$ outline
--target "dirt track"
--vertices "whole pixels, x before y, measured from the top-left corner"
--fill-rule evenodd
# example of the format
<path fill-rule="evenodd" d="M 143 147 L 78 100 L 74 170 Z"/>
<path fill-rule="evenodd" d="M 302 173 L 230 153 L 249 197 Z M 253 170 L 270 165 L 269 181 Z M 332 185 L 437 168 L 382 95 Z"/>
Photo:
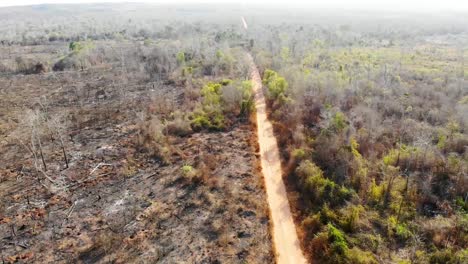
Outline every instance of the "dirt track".
<path fill-rule="evenodd" d="M 276 252 L 276 259 L 278 264 L 298 264 L 307 262 L 301 250 L 294 223 L 291 213 L 285 187 L 282 178 L 282 173 L 278 147 L 271 122 L 267 118 L 265 97 L 262 89 L 262 85 L 260 75 L 251 55 L 247 54 L 251 70 L 251 76 L 255 97 L 257 128 L 258 138 L 260 149 L 262 172 L 264 176 L 267 195 L 273 227 L 273 235 L 274 245 Z"/>

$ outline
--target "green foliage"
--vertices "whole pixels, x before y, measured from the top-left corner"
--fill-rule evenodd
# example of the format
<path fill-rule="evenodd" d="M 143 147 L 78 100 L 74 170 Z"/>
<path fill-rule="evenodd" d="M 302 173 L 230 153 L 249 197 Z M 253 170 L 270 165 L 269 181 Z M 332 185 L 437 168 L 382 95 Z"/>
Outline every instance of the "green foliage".
<path fill-rule="evenodd" d="M 83 51 L 85 51 L 93 48 L 95 46 L 90 42 L 81 42 L 76 41 L 69 43 L 69 49 L 73 54 L 77 54 Z"/>
<path fill-rule="evenodd" d="M 345 256 L 347 254 L 348 250 L 348 245 L 344 236 L 343 232 L 336 228 L 333 224 L 330 223 L 327 225 L 328 229 L 328 240 L 331 246 L 331 250 L 333 254 L 341 255 Z"/>
<path fill-rule="evenodd" d="M 179 65 L 183 65 L 186 61 L 185 53 L 183 52 L 178 52 L 176 56 L 177 61 Z"/>
<path fill-rule="evenodd" d="M 394 236 L 400 240 L 401 241 L 405 241 L 409 239 L 412 235 L 411 231 L 410 231 L 406 225 L 407 224 L 399 223 L 397 220 L 395 216 L 390 216 L 388 219 L 388 225 L 387 223 L 388 228 L 388 232 L 389 236 Z"/>
<path fill-rule="evenodd" d="M 382 243 L 382 238 L 379 234 L 375 235 L 367 233 L 358 233 L 357 235 L 356 233 L 357 239 L 356 244 L 363 248 L 368 249 L 376 253 L 379 247 Z"/>
<path fill-rule="evenodd" d="M 220 82 L 223 86 L 221 90 L 221 97 L 223 108 L 224 113 L 228 116 L 245 117 L 253 110 L 254 106 L 253 94 L 252 89 L 252 83 L 249 81 L 233 81 L 228 79 Z"/>
<path fill-rule="evenodd" d="M 319 231 L 322 227 L 323 226 L 322 222 L 321 213 L 317 213 L 315 214 L 309 215 L 308 217 L 303 220 L 301 224 L 304 230 L 310 235 L 314 234 Z"/>
<path fill-rule="evenodd" d="M 464 96 L 458 103 L 462 105 L 462 104 L 466 104 L 464 105 L 468 104 L 468 96 Z"/>
<path fill-rule="evenodd" d="M 351 195 L 351 191 L 344 187 L 338 185 L 330 179 L 324 177 L 322 170 L 316 165 L 308 160 L 306 160 L 301 162 L 299 166 L 296 170 L 296 172 L 299 177 L 301 185 L 302 190 L 306 193 L 312 196 L 313 200 L 317 202 L 321 202 L 328 201 L 332 204 L 338 204 L 349 198 Z"/>
<path fill-rule="evenodd" d="M 217 50 L 216 53 L 216 57 L 217 59 L 221 59 L 225 56 L 223 52 L 221 50 Z"/>
<path fill-rule="evenodd" d="M 281 58 L 282 58 L 284 62 L 288 62 L 289 61 L 291 56 L 291 52 L 289 48 L 287 47 L 283 47 L 281 50 Z"/>
<path fill-rule="evenodd" d="M 202 87 L 201 91 L 202 101 L 192 114 L 191 121 L 192 128 L 195 130 L 207 129 L 212 130 L 224 130 L 226 123 L 225 113 L 230 115 L 227 103 L 223 97 L 223 87 L 230 89 L 236 89 L 238 94 L 230 104 L 237 104 L 236 109 L 239 109 L 239 116 L 245 116 L 252 111 L 254 104 L 252 90 L 252 85 L 251 81 L 235 82 L 229 79 L 225 79 L 218 83 L 209 83 Z"/>
<path fill-rule="evenodd" d="M 69 45 L 70 52 L 71 51 L 77 51 L 81 49 L 82 49 L 82 44 L 79 42 L 71 42 Z"/>
<path fill-rule="evenodd" d="M 356 264 L 377 264 L 379 263 L 371 252 L 363 251 L 356 247 L 354 247 L 348 251 L 348 253 L 347 257 L 349 261 L 349 263 Z"/>
<path fill-rule="evenodd" d="M 364 211 L 364 207 L 360 205 L 355 206 L 355 205 L 348 207 L 347 209 L 342 221 L 341 220 L 341 225 L 344 230 L 348 232 L 353 232 L 357 230 L 357 227 L 360 216 Z"/>
<path fill-rule="evenodd" d="M 350 248 L 343 232 L 330 223 L 326 225 L 325 230 L 317 234 L 311 242 L 314 259 L 319 263 L 331 263 L 368 264 L 376 264 L 378 263 L 374 256 L 371 252 L 364 251 L 357 247 Z"/>
<path fill-rule="evenodd" d="M 429 258 L 429 263 L 432 264 L 455 264 L 468 263 L 468 249 L 464 249 L 459 251 L 460 252 L 455 252 L 451 249 L 446 249 L 442 250 L 438 250 L 431 254 Z"/>
<path fill-rule="evenodd" d="M 399 151 L 395 149 L 391 149 L 389 153 L 383 157 L 383 163 L 388 166 L 390 165 L 395 166 L 398 160 L 399 156 Z"/>
<path fill-rule="evenodd" d="M 193 113 L 191 119 L 191 125 L 194 130 L 208 129 L 213 130 L 220 130 L 224 129 L 225 125 L 225 118 L 223 112 L 221 96 L 221 84 L 217 83 L 208 83 L 201 89 L 202 101 L 201 105 Z"/>
<path fill-rule="evenodd" d="M 291 154 L 294 159 L 299 160 L 303 160 L 306 156 L 306 151 L 302 148 L 296 148 L 298 149 L 294 149 Z"/>
<path fill-rule="evenodd" d="M 382 200 L 385 189 L 385 185 L 383 184 L 377 185 L 374 178 L 372 181 L 369 192 L 369 201 L 370 203 L 375 205 L 380 203 Z"/>
<path fill-rule="evenodd" d="M 331 121 L 331 129 L 337 132 L 339 132 L 346 128 L 347 124 L 346 118 L 344 114 L 341 112 L 336 112 Z"/>
<path fill-rule="evenodd" d="M 285 101 L 284 98 L 287 97 L 285 93 L 288 87 L 288 84 L 284 77 L 279 76 L 278 73 L 272 70 L 267 69 L 264 73 L 263 82 L 263 84 L 267 86 L 268 90 L 268 95 L 271 99 L 276 100 L 280 98 L 284 99 L 281 101 Z"/>
<path fill-rule="evenodd" d="M 437 147 L 442 150 L 443 149 L 445 148 L 447 139 L 447 136 L 443 134 L 440 134 L 438 138 Z"/>
<path fill-rule="evenodd" d="M 148 47 L 152 45 L 153 43 L 153 41 L 151 39 L 147 38 L 145 39 L 143 45 L 144 43 L 144 46 Z"/>
<path fill-rule="evenodd" d="M 321 222 L 324 224 L 333 223 L 338 223 L 339 221 L 339 217 L 335 212 L 335 211 L 331 209 L 328 205 L 328 203 L 325 203 L 322 207 L 322 208 L 319 215 L 320 215 Z"/>
<path fill-rule="evenodd" d="M 354 159 L 354 160 L 357 166 L 357 170 L 354 173 L 351 178 L 351 183 L 355 190 L 360 190 L 362 182 L 363 183 L 368 182 L 367 176 L 368 174 L 368 169 L 367 160 L 359 153 L 358 149 L 359 145 L 353 136 L 350 141 L 351 154 L 352 152 Z"/>
<path fill-rule="evenodd" d="M 181 170 L 184 177 L 186 179 L 194 183 L 197 183 L 201 181 L 201 175 L 199 171 L 191 166 L 186 164 L 187 165 L 182 166 Z"/>
<path fill-rule="evenodd" d="M 447 127 L 447 129 L 450 133 L 451 137 L 452 136 L 456 133 L 460 131 L 460 125 L 457 121 L 453 120 L 450 120 L 447 124 L 446 129 Z"/>
<path fill-rule="evenodd" d="M 193 171 L 193 167 L 190 165 L 184 165 L 181 169 L 184 175 L 187 175 Z"/>
<path fill-rule="evenodd" d="M 463 210 L 468 213 L 468 202 L 467 200 L 466 202 L 464 198 L 459 196 L 459 197 L 456 198 L 455 203 L 461 211 L 462 210 Z"/>
<path fill-rule="evenodd" d="M 268 85 L 268 83 L 278 77 L 278 75 L 275 71 L 268 69 L 266 69 L 264 73 L 263 79 L 262 81 L 264 85 Z"/>
<path fill-rule="evenodd" d="M 184 77 L 192 75 L 194 71 L 193 67 L 189 66 L 185 66 L 187 67 L 183 67 L 182 70 L 182 76 Z"/>
<path fill-rule="evenodd" d="M 241 116 L 245 116 L 252 111 L 254 106 L 253 90 L 253 85 L 251 81 L 243 81 L 240 87 L 242 95 L 242 99 L 240 105 L 240 114 Z"/>
<path fill-rule="evenodd" d="M 225 124 L 224 123 L 225 119 L 224 116 L 220 110 L 221 109 L 214 109 L 211 107 L 205 107 L 211 109 L 208 111 L 204 111 L 206 110 L 200 109 L 196 110 L 193 114 L 191 123 L 192 127 L 195 131 L 198 131 L 202 129 L 219 130 L 225 129 L 224 128 Z"/>

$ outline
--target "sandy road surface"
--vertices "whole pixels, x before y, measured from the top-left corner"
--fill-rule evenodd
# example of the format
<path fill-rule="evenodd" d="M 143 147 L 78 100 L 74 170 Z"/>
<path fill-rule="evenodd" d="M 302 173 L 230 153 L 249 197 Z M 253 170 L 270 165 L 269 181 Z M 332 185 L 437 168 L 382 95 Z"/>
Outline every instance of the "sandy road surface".
<path fill-rule="evenodd" d="M 251 70 L 251 77 L 253 84 L 253 88 L 255 95 L 255 100 L 258 138 L 260 149 L 262 171 L 265 181 L 267 195 L 273 226 L 273 237 L 276 254 L 276 259 L 278 264 L 299 264 L 307 262 L 301 250 L 290 208 L 285 187 L 282 178 L 282 173 L 278 147 L 271 122 L 267 119 L 266 106 L 260 75 L 251 55 L 247 54 Z"/>

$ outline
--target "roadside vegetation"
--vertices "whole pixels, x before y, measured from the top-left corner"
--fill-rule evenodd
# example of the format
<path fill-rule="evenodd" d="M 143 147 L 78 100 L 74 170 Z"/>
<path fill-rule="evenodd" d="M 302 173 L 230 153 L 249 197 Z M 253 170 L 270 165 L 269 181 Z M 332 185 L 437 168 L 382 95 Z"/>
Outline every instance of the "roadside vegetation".
<path fill-rule="evenodd" d="M 269 214 L 258 158 L 258 149 L 252 119 L 254 103 L 246 52 L 251 52 L 260 70 L 269 112 L 280 147 L 287 191 L 304 253 L 314 263 L 468 263 L 468 112 L 467 15 L 382 14 L 352 13 L 348 11 L 259 9 L 225 5 L 152 6 L 129 4 L 46 5 L 0 9 L 0 257 L 3 263 L 137 263 L 274 263 Z M 241 26 L 241 15 L 249 22 L 248 32 Z"/>
<path fill-rule="evenodd" d="M 468 32 L 456 26 L 436 29 L 422 21 L 412 22 L 411 27 L 382 22 L 380 30 L 344 19 L 341 26 L 307 24 L 305 17 L 302 23 L 271 24 L 267 21 L 259 21 L 251 27 L 257 45 L 254 49 L 256 60 L 263 73 L 263 84 L 268 97 L 269 109 L 282 154 L 288 189 L 305 253 L 316 263 L 464 263 L 468 261 L 468 213 L 467 209 L 468 189 L 467 175 L 468 163 L 468 108 L 465 100 L 468 94 L 467 55 Z"/>

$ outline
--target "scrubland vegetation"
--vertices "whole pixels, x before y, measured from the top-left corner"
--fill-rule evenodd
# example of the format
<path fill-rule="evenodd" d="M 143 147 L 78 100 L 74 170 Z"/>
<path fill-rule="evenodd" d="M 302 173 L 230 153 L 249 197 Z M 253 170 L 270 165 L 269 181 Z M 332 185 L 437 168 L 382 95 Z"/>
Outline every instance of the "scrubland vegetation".
<path fill-rule="evenodd" d="M 258 65 L 263 71 L 263 83 L 268 96 L 270 114 L 283 156 L 285 175 L 304 251 L 316 263 L 466 263 L 468 259 L 468 177 L 468 110 L 467 53 L 468 35 L 466 18 L 434 17 L 431 22 L 423 17 L 396 14 L 392 19 L 379 18 L 372 15 L 354 18 L 330 16 L 327 22 L 320 21 L 325 15 L 307 19 L 300 14 L 293 19 L 275 23 L 259 19 L 250 28 L 256 44 L 253 50 Z"/>
<path fill-rule="evenodd" d="M 149 6 L 136 4 L 100 5 L 51 5 L 0 9 L 0 206 L 0 253 L 3 263 L 240 263 L 270 263 L 274 261 L 269 230 L 269 218 L 262 178 L 259 172 L 251 115 L 253 106 L 251 84 L 248 80 L 248 66 L 244 63 L 245 53 L 239 40 L 238 17 L 218 17 L 216 7 Z"/>
<path fill-rule="evenodd" d="M 350 13 L 346 11 L 283 10 L 229 6 L 149 6 L 137 4 L 99 5 L 46 5 L 0 9 L 0 254 L 3 262 L 90 263 L 273 263 L 274 257 L 271 242 L 269 213 L 258 163 L 257 146 L 252 118 L 254 104 L 248 64 L 244 59 L 247 51 L 251 52 L 262 74 L 269 112 L 282 154 L 284 177 L 304 253 L 314 263 L 468 263 L 468 109 L 467 14 L 437 15 Z M 244 16 L 249 23 L 248 33 L 242 27 L 239 16 Z"/>

